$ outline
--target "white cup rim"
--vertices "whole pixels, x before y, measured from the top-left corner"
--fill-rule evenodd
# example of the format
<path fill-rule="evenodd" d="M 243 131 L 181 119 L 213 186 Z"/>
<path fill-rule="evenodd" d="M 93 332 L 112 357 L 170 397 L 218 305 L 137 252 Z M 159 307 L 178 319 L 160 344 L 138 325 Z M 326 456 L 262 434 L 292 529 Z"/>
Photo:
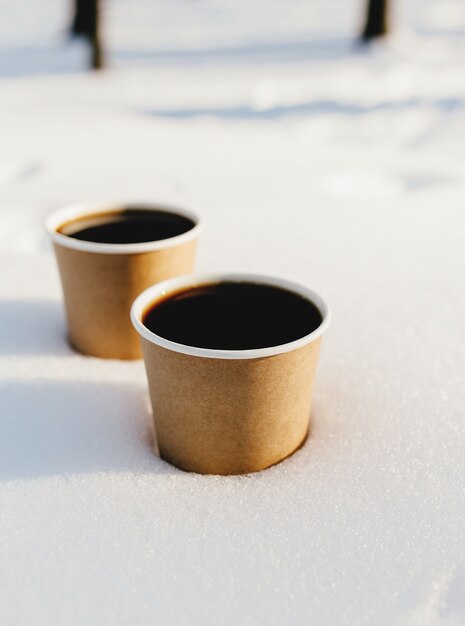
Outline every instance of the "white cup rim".
<path fill-rule="evenodd" d="M 292 351 L 311 343 L 323 335 L 330 323 L 331 315 L 329 307 L 320 295 L 310 289 L 288 280 L 260 274 L 236 273 L 212 274 L 182 276 L 166 280 L 149 287 L 137 297 L 131 308 L 131 320 L 137 332 L 146 340 L 156 345 L 175 352 L 192 356 L 217 359 L 233 359 L 237 360 L 269 357 Z M 308 300 L 317 307 L 322 317 L 322 322 L 314 331 L 294 341 L 281 345 L 249 350 L 222 350 L 202 348 L 178 343 L 164 338 L 150 331 L 142 322 L 142 317 L 148 306 L 161 297 L 189 287 L 201 286 L 225 281 L 230 282 L 246 282 L 263 284 L 282 288 L 300 295 Z"/>
<path fill-rule="evenodd" d="M 46 218 L 45 225 L 46 230 L 54 243 L 67 248 L 93 253 L 108 254 L 134 254 L 157 251 L 173 247 L 195 239 L 203 229 L 203 220 L 196 212 L 175 206 L 161 203 L 129 201 L 131 202 L 83 202 L 66 205 L 54 211 Z M 190 219 L 194 222 L 194 226 L 186 232 L 176 236 L 160 240 L 136 243 L 119 244 L 93 242 L 77 239 L 60 233 L 57 229 L 66 222 L 93 213 L 104 213 L 122 210 L 141 209 L 170 212 Z"/>

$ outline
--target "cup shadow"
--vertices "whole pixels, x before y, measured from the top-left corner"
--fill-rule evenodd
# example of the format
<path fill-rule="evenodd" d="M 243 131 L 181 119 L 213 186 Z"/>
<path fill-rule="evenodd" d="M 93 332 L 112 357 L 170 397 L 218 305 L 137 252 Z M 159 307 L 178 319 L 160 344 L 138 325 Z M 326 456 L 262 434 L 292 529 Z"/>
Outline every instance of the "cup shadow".
<path fill-rule="evenodd" d="M 160 459 L 154 452 L 152 420 L 145 388 L 141 385 L 41 380 L 27 381 L 5 380 L 0 383 L 0 481 L 103 472 L 120 472 L 174 474 L 180 471 Z"/>
<path fill-rule="evenodd" d="M 64 311 L 62 303 L 58 300 L 37 299 L 0 300 L 0 355 L 49 355 L 56 356 L 69 355 L 74 353 L 68 344 Z"/>

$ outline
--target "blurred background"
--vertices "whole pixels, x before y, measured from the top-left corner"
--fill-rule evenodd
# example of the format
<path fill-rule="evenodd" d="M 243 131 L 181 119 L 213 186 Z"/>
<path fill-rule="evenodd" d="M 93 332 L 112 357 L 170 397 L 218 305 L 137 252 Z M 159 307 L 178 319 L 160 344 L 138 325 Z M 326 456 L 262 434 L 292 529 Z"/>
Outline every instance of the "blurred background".
<path fill-rule="evenodd" d="M 79 199 L 146 198 L 194 205 L 208 214 L 213 233 L 222 239 L 227 229 L 239 235 L 240 218 L 251 220 L 252 231 L 259 230 L 263 210 L 277 231 L 287 204 L 304 214 L 311 205 L 338 207 L 353 204 L 432 201 L 431 192 L 454 193 L 464 184 L 463 145 L 464 118 L 465 2 L 459 0 L 120 0 L 0 0 L 0 243 L 3 250 L 27 251 L 45 248 L 40 224 L 44 214 L 62 202 Z"/>

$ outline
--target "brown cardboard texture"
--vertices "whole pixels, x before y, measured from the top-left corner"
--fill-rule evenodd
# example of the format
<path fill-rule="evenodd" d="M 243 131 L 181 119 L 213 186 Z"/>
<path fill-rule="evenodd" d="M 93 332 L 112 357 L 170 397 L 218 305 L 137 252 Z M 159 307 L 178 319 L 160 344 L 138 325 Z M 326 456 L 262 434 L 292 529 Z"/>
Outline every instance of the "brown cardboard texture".
<path fill-rule="evenodd" d="M 282 460 L 301 446 L 308 433 L 313 382 L 320 348 L 320 338 L 295 350 L 263 358 L 241 359 L 216 359 L 184 354 L 159 346 L 141 337 L 152 405 L 156 433 L 161 457 L 183 470 L 207 474 L 240 474 L 262 470 Z"/>
<path fill-rule="evenodd" d="M 136 359 L 142 356 L 139 338 L 130 321 L 130 308 L 133 301 L 141 292 L 154 283 L 173 277 L 192 272 L 195 258 L 196 240 L 194 239 L 173 246 L 147 252 L 114 254 L 102 253 L 73 249 L 54 242 L 54 247 L 63 289 L 68 325 L 69 338 L 73 347 L 84 354 L 104 358 L 127 359 Z"/>

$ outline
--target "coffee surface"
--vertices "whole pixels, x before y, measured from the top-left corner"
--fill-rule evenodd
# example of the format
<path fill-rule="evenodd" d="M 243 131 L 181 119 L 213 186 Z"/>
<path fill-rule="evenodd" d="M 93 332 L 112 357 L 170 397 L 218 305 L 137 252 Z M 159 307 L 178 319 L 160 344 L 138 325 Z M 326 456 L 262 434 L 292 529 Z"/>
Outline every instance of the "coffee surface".
<path fill-rule="evenodd" d="M 143 315 L 143 324 L 152 332 L 164 338 L 181 344 L 204 348 L 224 350 L 247 350 L 281 345 L 302 338 L 316 329 L 322 323 L 322 317 L 316 306 L 306 299 L 299 295 L 287 290 L 268 285 L 243 282 L 225 282 L 221 283 L 190 288 L 171 295 L 167 298 L 156 302 Z"/>
<path fill-rule="evenodd" d="M 97 243 L 120 244 L 142 243 L 166 239 L 180 235 L 192 229 L 195 225 L 194 221 L 179 214 L 158 210 L 138 209 L 134 208 L 105 213 L 97 213 L 84 216 L 68 222 L 59 228 L 58 232 L 76 239 Z"/>

